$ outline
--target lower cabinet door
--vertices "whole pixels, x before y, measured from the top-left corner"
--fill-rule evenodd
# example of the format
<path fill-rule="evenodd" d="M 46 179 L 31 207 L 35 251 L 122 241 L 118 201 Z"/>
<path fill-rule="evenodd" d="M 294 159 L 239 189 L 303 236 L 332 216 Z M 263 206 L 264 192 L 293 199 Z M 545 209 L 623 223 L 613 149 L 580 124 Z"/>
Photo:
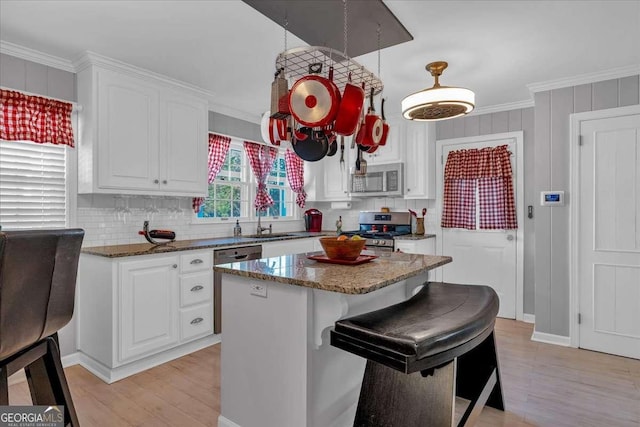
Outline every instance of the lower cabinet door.
<path fill-rule="evenodd" d="M 120 263 L 120 285 L 119 289 L 120 315 L 120 328 L 119 362 L 130 361 L 167 348 L 177 345 L 179 339 L 178 330 L 179 289 L 178 266 L 178 256 L 171 256 L 126 262 Z"/>
<path fill-rule="evenodd" d="M 180 329 L 181 341 L 189 341 L 204 336 L 209 335 L 213 333 L 213 308 L 211 304 L 204 304 L 181 310 L 180 313 Z"/>

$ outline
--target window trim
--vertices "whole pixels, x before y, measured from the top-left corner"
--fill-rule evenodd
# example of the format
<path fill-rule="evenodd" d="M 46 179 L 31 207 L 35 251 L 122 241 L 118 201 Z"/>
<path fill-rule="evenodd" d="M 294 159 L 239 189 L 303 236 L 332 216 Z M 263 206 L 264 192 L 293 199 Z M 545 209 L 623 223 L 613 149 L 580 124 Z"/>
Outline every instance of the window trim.
<path fill-rule="evenodd" d="M 258 218 L 253 207 L 253 200 L 255 199 L 257 186 L 256 180 L 251 170 L 247 160 L 246 166 L 242 172 L 247 175 L 248 192 L 249 202 L 248 216 L 236 217 L 212 217 L 204 218 L 198 217 L 195 212 L 191 211 L 191 225 L 203 225 L 222 224 L 234 222 L 235 220 L 251 222 L 257 222 Z M 286 182 L 285 186 L 288 190 L 292 199 L 292 203 L 293 215 L 285 217 L 267 216 L 261 216 L 259 220 L 280 223 L 284 223 L 292 221 L 299 221 L 302 217 L 300 209 L 296 209 L 297 206 L 295 202 L 296 195 Z M 231 142 L 230 149 L 234 147 L 241 149 L 242 153 L 246 156 L 243 145 L 245 139 L 227 135 L 231 138 Z M 278 147 L 278 156 L 284 156 L 285 149 Z M 250 141 L 262 145 L 269 145 L 260 142 Z"/>

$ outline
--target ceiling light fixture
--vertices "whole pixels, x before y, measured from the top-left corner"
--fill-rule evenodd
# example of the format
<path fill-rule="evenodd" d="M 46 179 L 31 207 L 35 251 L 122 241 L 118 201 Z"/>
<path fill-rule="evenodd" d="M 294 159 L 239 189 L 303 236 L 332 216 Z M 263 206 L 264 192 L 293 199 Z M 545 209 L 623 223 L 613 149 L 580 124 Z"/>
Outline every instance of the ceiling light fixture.
<path fill-rule="evenodd" d="M 449 64 L 444 61 L 438 61 L 427 64 L 426 68 L 435 79 L 434 86 L 408 96 L 403 99 L 401 104 L 403 117 L 409 120 L 424 121 L 434 121 L 448 119 L 460 116 L 467 114 L 473 110 L 475 102 L 475 93 L 468 89 L 456 87 L 440 86 L 439 81 L 439 77 Z"/>

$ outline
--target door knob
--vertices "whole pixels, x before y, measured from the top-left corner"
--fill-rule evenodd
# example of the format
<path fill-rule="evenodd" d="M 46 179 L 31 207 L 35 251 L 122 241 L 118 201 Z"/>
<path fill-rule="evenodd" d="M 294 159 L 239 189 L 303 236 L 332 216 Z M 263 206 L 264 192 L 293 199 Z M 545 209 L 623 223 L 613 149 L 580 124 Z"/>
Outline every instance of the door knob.
<path fill-rule="evenodd" d="M 512 241 L 514 240 L 514 236 L 512 235 L 507 235 L 507 239 L 508 241 Z"/>

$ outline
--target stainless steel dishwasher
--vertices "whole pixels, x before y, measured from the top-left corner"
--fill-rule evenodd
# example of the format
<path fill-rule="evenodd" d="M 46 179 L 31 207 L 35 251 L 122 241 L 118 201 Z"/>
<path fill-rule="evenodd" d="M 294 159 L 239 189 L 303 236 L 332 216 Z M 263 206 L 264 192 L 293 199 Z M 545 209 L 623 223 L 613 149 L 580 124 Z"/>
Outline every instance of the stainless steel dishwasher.
<path fill-rule="evenodd" d="M 253 246 L 238 247 L 216 250 L 214 250 L 214 265 L 243 261 L 259 259 L 262 257 L 262 245 L 251 245 Z M 222 297 L 221 290 L 221 273 L 214 272 L 214 285 L 213 289 L 214 309 L 214 333 L 217 334 L 221 333 L 221 301 Z"/>

